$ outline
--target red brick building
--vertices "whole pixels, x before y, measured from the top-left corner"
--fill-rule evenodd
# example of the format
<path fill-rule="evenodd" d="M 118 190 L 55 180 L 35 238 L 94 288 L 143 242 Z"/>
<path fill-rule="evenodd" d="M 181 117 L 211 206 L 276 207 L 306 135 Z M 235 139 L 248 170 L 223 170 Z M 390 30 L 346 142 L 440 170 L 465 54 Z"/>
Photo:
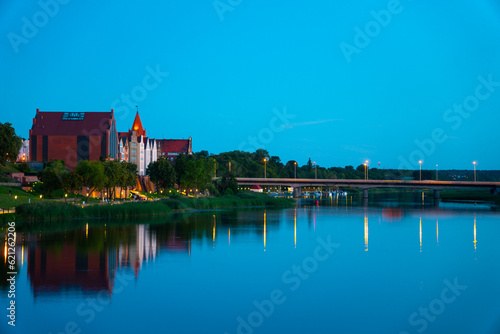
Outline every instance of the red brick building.
<path fill-rule="evenodd" d="M 29 145 L 30 161 L 36 161 L 41 162 L 55 160 L 61 160 L 65 161 L 66 167 L 73 170 L 80 160 L 97 160 L 102 156 L 106 158 L 118 159 L 118 135 L 113 110 L 109 112 L 43 112 L 38 109 L 29 133 Z"/>
<path fill-rule="evenodd" d="M 168 161 L 173 162 L 178 155 L 183 154 L 192 154 L 192 139 L 190 136 L 189 139 L 157 139 L 158 158 L 165 157 Z"/>

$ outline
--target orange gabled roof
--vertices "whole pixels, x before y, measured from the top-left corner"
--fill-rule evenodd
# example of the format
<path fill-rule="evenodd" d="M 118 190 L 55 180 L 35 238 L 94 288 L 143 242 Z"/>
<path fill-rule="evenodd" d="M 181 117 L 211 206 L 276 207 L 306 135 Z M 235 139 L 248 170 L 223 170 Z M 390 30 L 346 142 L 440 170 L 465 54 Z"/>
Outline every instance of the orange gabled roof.
<path fill-rule="evenodd" d="M 139 113 L 137 112 L 135 117 L 133 125 L 131 131 L 136 131 L 138 136 L 146 136 L 146 132 L 143 128 L 142 123 L 139 116 Z"/>

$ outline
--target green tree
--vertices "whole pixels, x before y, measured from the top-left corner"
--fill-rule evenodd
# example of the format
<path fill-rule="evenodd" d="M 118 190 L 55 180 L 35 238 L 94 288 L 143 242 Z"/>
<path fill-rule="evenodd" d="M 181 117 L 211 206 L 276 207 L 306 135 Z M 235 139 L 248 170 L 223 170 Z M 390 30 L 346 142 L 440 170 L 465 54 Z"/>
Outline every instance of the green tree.
<path fill-rule="evenodd" d="M 173 187 L 176 182 L 176 176 L 174 168 L 166 158 L 161 158 L 155 162 L 150 163 L 146 171 L 146 176 L 147 174 L 155 185 L 157 190 L 161 189 L 164 190 Z"/>
<path fill-rule="evenodd" d="M 52 196 L 53 191 L 62 188 L 63 182 L 64 177 L 67 172 L 64 162 L 60 160 L 55 160 L 46 164 L 44 169 L 37 174 L 42 183 L 41 190 L 47 196 Z"/>
<path fill-rule="evenodd" d="M 121 180 L 124 176 L 124 171 L 120 162 L 113 160 L 108 160 L 102 163 L 104 167 L 104 173 L 106 177 L 104 186 L 106 190 L 107 196 L 108 198 L 112 198 L 116 197 L 115 194 L 115 189 L 120 186 Z"/>
<path fill-rule="evenodd" d="M 90 162 L 86 160 L 82 160 L 76 167 L 75 172 L 81 176 L 83 180 L 84 185 L 88 188 L 88 192 L 87 197 L 88 198 L 92 192 L 102 190 L 106 183 L 106 176 L 104 170 L 104 166 L 102 162 L 98 161 L 94 161 Z"/>
<path fill-rule="evenodd" d="M 81 190 L 83 185 L 83 179 L 80 175 L 73 171 L 72 172 L 66 173 L 63 177 L 62 186 L 67 192 L 74 193 Z"/>
<path fill-rule="evenodd" d="M 190 156 L 184 154 L 180 154 L 175 160 L 175 164 L 174 168 L 176 177 L 176 182 L 180 187 L 181 183 L 181 178 L 185 175 L 188 161 L 191 160 Z"/>
<path fill-rule="evenodd" d="M 123 165 L 126 170 L 125 176 L 123 180 L 123 187 L 134 187 L 137 183 L 137 166 L 133 163 L 126 162 L 122 162 Z"/>
<path fill-rule="evenodd" d="M 130 163 L 125 161 L 119 162 L 120 166 L 120 177 L 118 177 L 118 182 L 117 186 L 121 187 L 120 188 L 120 196 L 119 196 L 121 199 L 121 194 L 123 190 L 123 188 L 134 187 L 137 183 L 137 167 L 134 163 Z"/>
<path fill-rule="evenodd" d="M 311 158 L 309 158 L 307 164 L 307 170 L 308 172 L 312 172 L 313 168 L 313 164 L 312 163 Z"/>
<path fill-rule="evenodd" d="M 186 163 L 185 173 L 181 178 L 181 187 L 188 188 L 199 188 L 203 182 L 203 175 L 205 171 L 205 165 L 203 159 L 195 159 L 197 160 L 192 159 Z"/>
<path fill-rule="evenodd" d="M 238 185 L 234 176 L 235 175 L 230 172 L 226 172 L 221 178 L 217 184 L 217 186 L 219 193 L 223 195 L 236 194 L 238 191 Z"/>
<path fill-rule="evenodd" d="M 15 130 L 12 126 L 12 124 L 7 122 L 8 123 L 0 123 L 0 163 L 5 165 L 7 161 L 15 162 L 22 146 L 22 138 L 16 135 Z"/>
<path fill-rule="evenodd" d="M 29 163 L 23 162 L 18 166 L 19 171 L 24 172 L 22 173 L 26 173 L 30 172 L 30 168 L 28 164 Z"/>

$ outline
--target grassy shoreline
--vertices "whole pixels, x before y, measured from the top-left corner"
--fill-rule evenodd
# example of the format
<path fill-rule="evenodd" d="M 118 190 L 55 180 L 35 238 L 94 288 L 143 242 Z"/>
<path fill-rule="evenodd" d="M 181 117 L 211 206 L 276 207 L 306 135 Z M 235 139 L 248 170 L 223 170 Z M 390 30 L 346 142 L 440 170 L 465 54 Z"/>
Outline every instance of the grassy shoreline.
<path fill-rule="evenodd" d="M 19 222 L 48 221 L 66 219 L 97 218 L 110 218 L 131 219 L 141 217 L 152 217 L 156 216 L 167 215 L 177 211 L 200 210 L 204 210 L 247 207 L 290 207 L 294 205 L 295 201 L 291 199 L 281 198 L 274 198 L 263 194 L 245 193 L 241 193 L 233 196 L 192 198 L 170 199 L 163 199 L 151 202 L 128 202 L 117 204 L 107 204 L 91 205 L 83 207 L 70 203 L 51 201 L 40 202 L 28 204 L 22 204 L 16 207 L 16 213 L 3 215 L 2 220 L 4 222 L 14 220 Z"/>

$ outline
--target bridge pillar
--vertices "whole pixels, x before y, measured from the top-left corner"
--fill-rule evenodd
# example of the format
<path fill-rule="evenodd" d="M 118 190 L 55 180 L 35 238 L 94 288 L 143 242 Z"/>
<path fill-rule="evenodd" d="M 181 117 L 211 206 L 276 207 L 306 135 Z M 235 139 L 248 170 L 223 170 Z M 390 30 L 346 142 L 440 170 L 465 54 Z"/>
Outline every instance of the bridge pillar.
<path fill-rule="evenodd" d="M 439 207 L 440 199 L 440 194 L 438 189 L 435 189 L 434 192 L 434 205 L 435 207 Z"/>
<path fill-rule="evenodd" d="M 368 199 L 368 190 L 365 188 L 363 191 L 363 199 L 366 199 L 364 198 Z"/>
<path fill-rule="evenodd" d="M 299 198 L 301 193 L 301 188 L 299 187 L 294 187 L 293 192 L 293 198 Z"/>

